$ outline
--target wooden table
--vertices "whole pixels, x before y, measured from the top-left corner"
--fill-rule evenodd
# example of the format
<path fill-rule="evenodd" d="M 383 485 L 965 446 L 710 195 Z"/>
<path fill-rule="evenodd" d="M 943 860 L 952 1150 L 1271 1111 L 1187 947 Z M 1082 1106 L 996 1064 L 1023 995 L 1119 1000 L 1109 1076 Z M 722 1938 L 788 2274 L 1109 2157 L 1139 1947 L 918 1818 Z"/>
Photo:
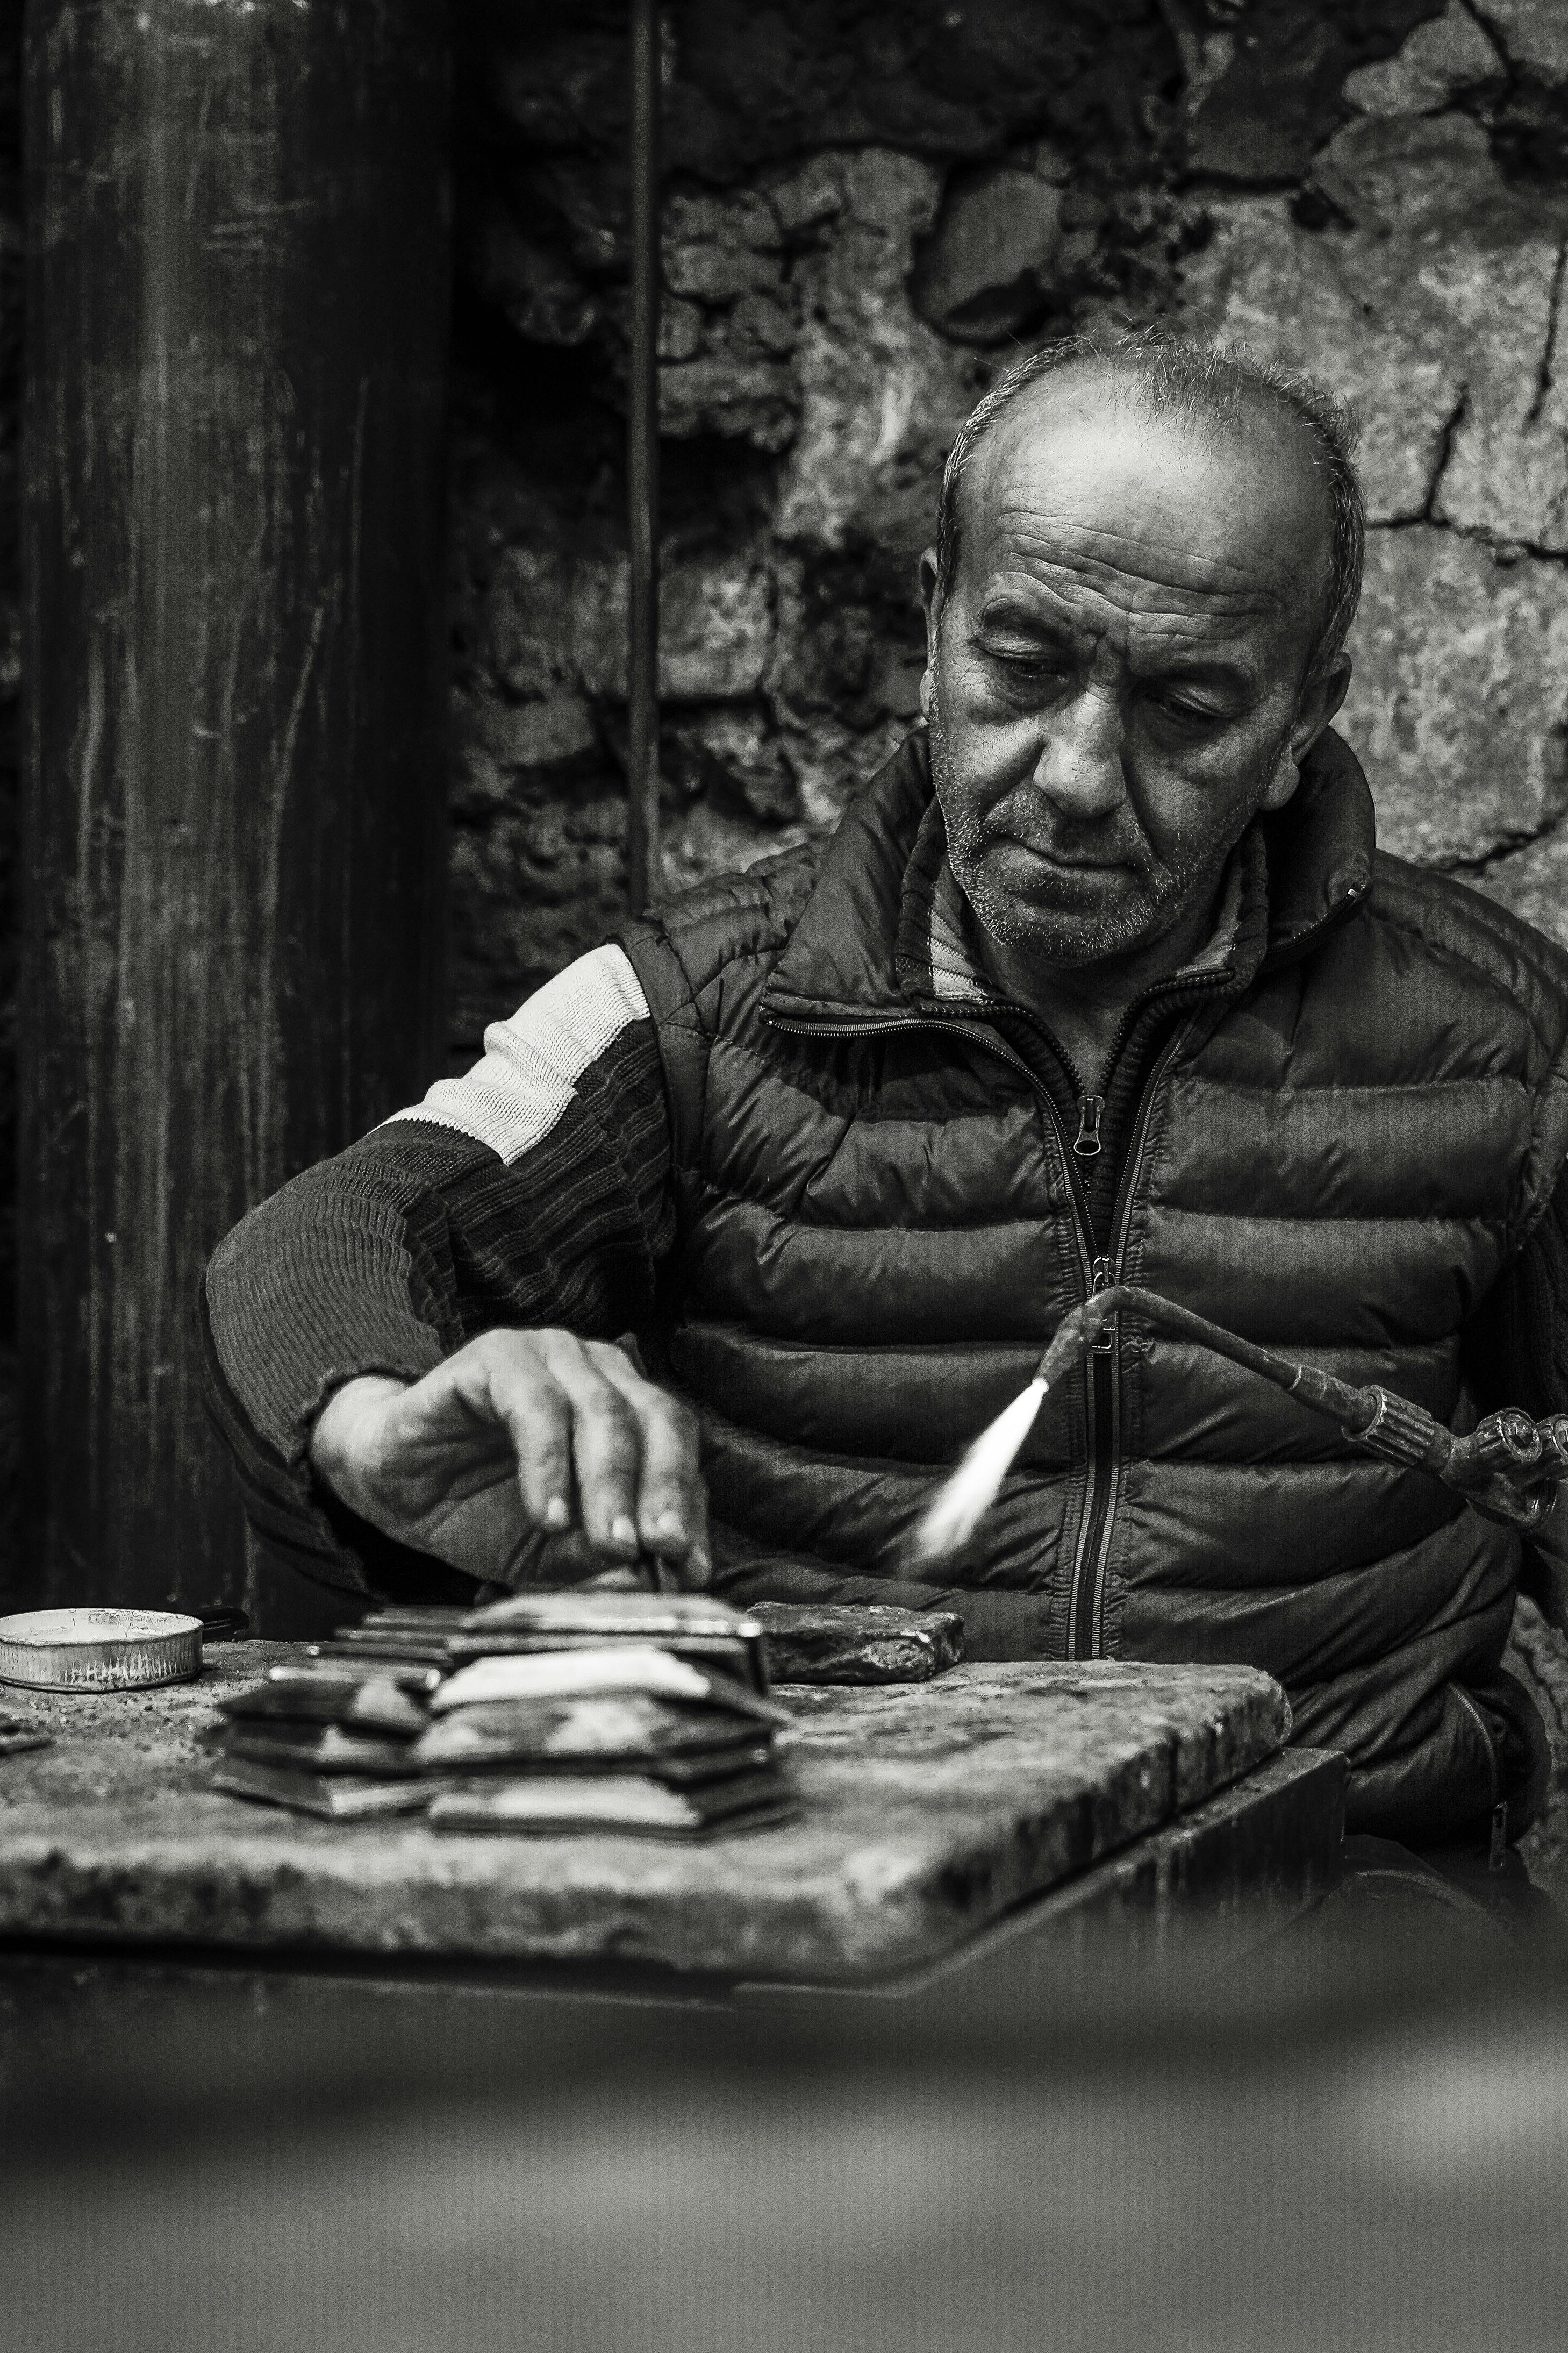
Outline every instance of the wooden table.
<path fill-rule="evenodd" d="M 1235 1950 L 1313 1904 L 1333 1881 L 1342 1811 L 1343 1760 L 1280 1747 L 1289 1715 L 1278 1686 L 1253 1669 L 1079 1662 L 964 1665 L 927 1684 L 784 1691 L 800 1723 L 787 1755 L 803 1805 L 798 1821 L 687 1846 L 613 1836 L 439 1835 L 416 1822 L 331 1825 L 230 1798 L 209 1787 L 214 1702 L 290 1654 L 287 1645 L 212 1646 L 201 1681 L 155 1693 L 89 1699 L 5 1693 L 6 1709 L 33 1715 L 57 1736 L 52 1748 L 0 1759 L 0 2004 L 46 2001 L 69 1979 L 79 2002 L 162 1973 L 172 1989 L 229 1983 L 237 2000 L 289 2000 L 325 1978 L 434 1993 L 734 2002 L 823 1991 L 910 1992 L 953 1977 L 1016 1990 L 1032 1971 L 1044 1988 L 1115 1957 L 1167 1956 L 1196 1936 Z"/>

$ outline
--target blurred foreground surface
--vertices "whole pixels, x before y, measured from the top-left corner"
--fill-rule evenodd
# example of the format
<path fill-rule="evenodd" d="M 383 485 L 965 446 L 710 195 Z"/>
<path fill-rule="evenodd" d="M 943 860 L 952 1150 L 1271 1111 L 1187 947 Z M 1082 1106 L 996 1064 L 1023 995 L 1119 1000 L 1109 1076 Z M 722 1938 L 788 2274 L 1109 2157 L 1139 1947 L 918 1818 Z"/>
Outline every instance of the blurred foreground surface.
<path fill-rule="evenodd" d="M 416 2035 L 397 1988 L 321 1977 L 281 2005 L 240 1972 L 147 2010 L 116 2042 L 11 2049 L 0 2157 L 0 2244 L 6 2342 L 24 2348 L 381 2353 L 536 2346 L 585 2353 L 837 2347 L 932 2353 L 972 2348 L 1180 2348 L 1180 2353 L 1432 2353 L 1561 2347 L 1568 2311 L 1568 1990 L 1560 1965 L 1449 1923 L 1438 1906 L 1303 1937 L 1217 1977 L 1107 1985 L 1054 2012 L 830 2000 L 741 2015 L 679 2015 L 580 2003 L 497 2004 L 479 1988 Z"/>

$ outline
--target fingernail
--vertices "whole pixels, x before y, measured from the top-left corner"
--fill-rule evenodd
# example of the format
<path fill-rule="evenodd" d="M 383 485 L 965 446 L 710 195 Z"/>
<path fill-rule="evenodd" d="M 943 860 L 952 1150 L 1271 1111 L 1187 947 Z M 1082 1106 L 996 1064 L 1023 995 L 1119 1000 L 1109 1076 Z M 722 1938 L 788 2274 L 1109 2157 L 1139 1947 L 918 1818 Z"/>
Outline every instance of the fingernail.
<path fill-rule="evenodd" d="M 655 1536 L 666 1537 L 680 1543 L 684 1536 L 684 1528 L 679 1514 L 672 1508 L 663 1512 L 654 1525 Z"/>
<path fill-rule="evenodd" d="M 561 1495 L 554 1495 L 548 1500 L 544 1511 L 544 1517 L 548 1525 L 558 1529 L 566 1527 L 570 1521 L 570 1509 L 566 1499 Z"/>
<path fill-rule="evenodd" d="M 705 1578 L 710 1574 L 711 1565 L 710 1556 L 706 1549 L 700 1545 L 692 1547 L 688 1554 L 687 1564 L 689 1572 L 700 1578 Z"/>
<path fill-rule="evenodd" d="M 611 1523 L 610 1535 L 612 1542 L 620 1546 L 631 1549 L 637 1549 L 637 1537 L 634 1521 L 627 1515 L 624 1514 L 619 1515 Z"/>

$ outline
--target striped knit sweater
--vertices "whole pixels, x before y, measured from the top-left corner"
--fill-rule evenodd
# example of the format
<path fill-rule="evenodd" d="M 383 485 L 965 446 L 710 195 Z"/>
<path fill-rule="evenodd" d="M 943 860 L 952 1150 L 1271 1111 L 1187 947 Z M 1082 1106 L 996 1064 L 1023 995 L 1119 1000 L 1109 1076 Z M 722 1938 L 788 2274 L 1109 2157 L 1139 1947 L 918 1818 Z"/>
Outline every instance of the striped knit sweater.
<path fill-rule="evenodd" d="M 610 1340 L 652 1325 L 660 1271 L 676 1241 L 668 1114 L 655 1029 L 633 966 L 616 944 L 585 955 L 486 1033 L 484 1056 L 465 1078 L 447 1080 L 346 1152 L 300 1176 L 245 1219 L 213 1255 L 202 1301 L 211 1407 L 235 1456 L 247 1514 L 261 1538 L 312 1578 L 387 1599 L 451 1599 L 470 1589 L 465 1578 L 433 1558 L 399 1548 L 353 1517 L 314 1480 L 307 1453 L 315 1417 L 338 1386 L 366 1372 L 415 1379 L 485 1328 L 558 1325 Z M 1537 1414 L 1568 1407 L 1568 1225 L 1560 1198 L 1477 1316 L 1468 1337 L 1470 1385 L 1483 1409 L 1511 1402 Z M 901 933 L 926 938 L 933 986 L 946 995 L 974 985 L 965 907 L 926 830 L 909 868 Z"/>

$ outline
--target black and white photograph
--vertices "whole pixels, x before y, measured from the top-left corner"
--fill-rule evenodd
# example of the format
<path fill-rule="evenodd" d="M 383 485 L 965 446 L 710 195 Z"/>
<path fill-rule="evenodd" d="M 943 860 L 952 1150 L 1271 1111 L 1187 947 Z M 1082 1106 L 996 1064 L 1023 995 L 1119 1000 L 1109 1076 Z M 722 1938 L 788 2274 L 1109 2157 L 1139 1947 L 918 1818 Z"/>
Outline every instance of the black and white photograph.
<path fill-rule="evenodd" d="M 0 2344 L 41 2353 L 1552 2353 L 1568 2342 L 1568 0 L 0 0 Z"/>

